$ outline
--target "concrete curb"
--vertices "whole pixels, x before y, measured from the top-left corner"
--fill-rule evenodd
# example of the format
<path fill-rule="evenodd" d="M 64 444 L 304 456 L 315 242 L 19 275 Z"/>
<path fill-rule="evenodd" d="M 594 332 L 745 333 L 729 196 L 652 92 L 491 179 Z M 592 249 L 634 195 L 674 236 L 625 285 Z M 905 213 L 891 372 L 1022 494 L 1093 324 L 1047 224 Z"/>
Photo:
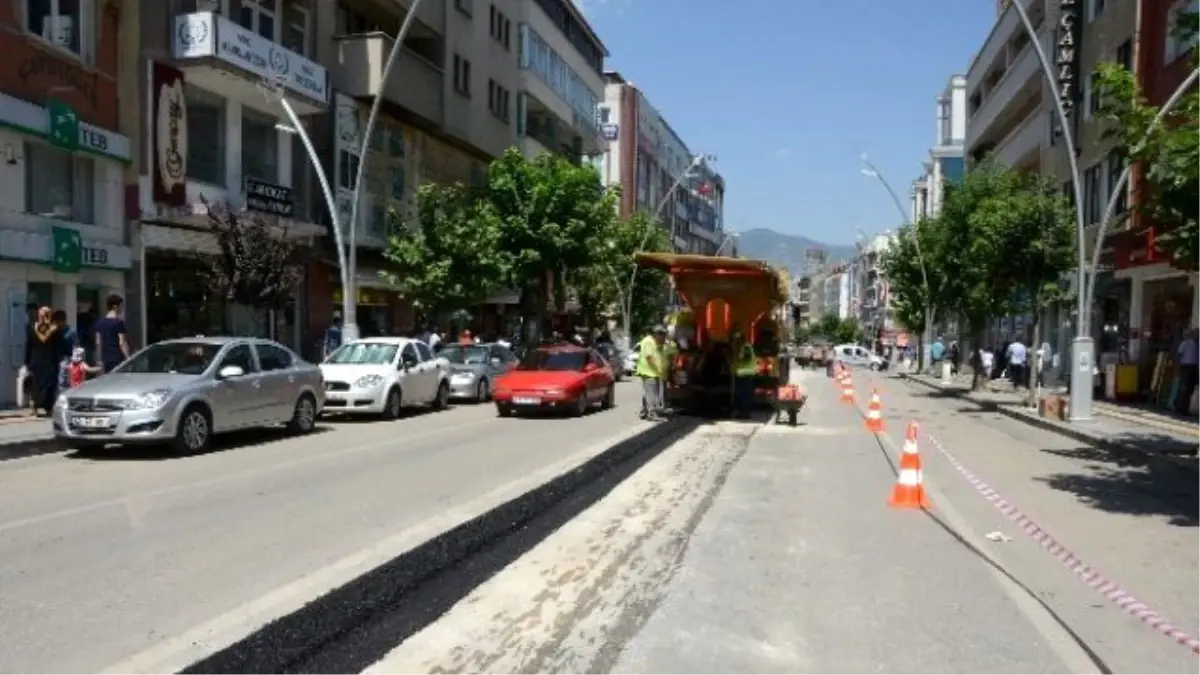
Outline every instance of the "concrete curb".
<path fill-rule="evenodd" d="M 529 548 L 600 498 L 648 460 L 702 424 L 688 418 L 674 418 L 618 441 L 598 454 L 453 527 L 318 598 L 181 669 L 182 673 L 285 672 L 327 672 L 327 667 L 316 668 L 316 664 L 345 663 L 347 658 L 364 667 L 384 656 L 394 645 L 390 639 L 381 654 L 368 654 L 356 647 L 352 655 L 331 659 L 329 652 L 339 652 L 338 643 L 403 609 L 407 597 L 429 583 L 442 587 L 439 597 L 446 607 L 422 608 L 423 621 L 432 621 L 475 586 L 512 561 L 496 552 L 509 539 L 529 539 Z M 470 572 L 471 580 L 453 580 L 453 576 Z M 510 552 L 511 557 L 523 554 L 522 550 Z M 483 573 L 471 567 L 485 567 Z"/>
<path fill-rule="evenodd" d="M 981 400 L 957 388 L 944 386 L 914 377 L 909 374 L 899 373 L 901 379 L 933 390 L 951 393 L 957 398 L 970 401 L 991 412 L 995 412 L 1026 424 L 1138 461 L 1144 461 L 1150 463 L 1166 464 L 1194 472 L 1200 472 L 1200 467 L 1194 457 L 1184 457 L 1147 450 L 1138 445 L 1091 434 L 1064 424 L 1058 424 L 1053 421 L 993 401 Z"/>

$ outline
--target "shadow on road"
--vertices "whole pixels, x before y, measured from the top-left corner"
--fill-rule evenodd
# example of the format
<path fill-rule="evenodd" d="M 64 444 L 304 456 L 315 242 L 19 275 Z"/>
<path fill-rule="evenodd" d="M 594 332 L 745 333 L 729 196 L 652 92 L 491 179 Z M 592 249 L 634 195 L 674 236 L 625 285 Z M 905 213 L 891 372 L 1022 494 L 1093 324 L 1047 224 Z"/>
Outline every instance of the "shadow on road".
<path fill-rule="evenodd" d="M 119 445 L 102 448 L 70 451 L 63 454 L 66 459 L 77 461 L 160 461 L 202 456 L 215 453 L 229 451 L 255 445 L 294 438 L 291 433 L 281 428 L 265 428 L 233 432 L 216 436 L 207 450 L 197 453 L 177 453 L 165 445 Z M 309 435 L 317 435 L 332 430 L 329 426 L 318 424 Z"/>
<path fill-rule="evenodd" d="M 1197 485 L 1195 470 L 1159 461 L 1149 461 L 1090 447 L 1082 447 L 1071 449 L 1043 449 L 1044 452 L 1087 462 L 1083 467 L 1086 473 L 1062 473 L 1036 479 L 1055 489 L 1072 493 L 1083 503 L 1106 512 L 1148 516 L 1167 516 L 1169 524 L 1184 527 L 1197 527 L 1200 523 L 1200 492 Z"/>
<path fill-rule="evenodd" d="M 297 611 L 272 622 L 238 642 L 186 668 L 183 673 L 306 673 L 361 672 L 408 638 L 439 618 L 469 593 L 600 499 L 675 441 L 705 423 L 702 419 L 680 417 L 653 427 L 618 444 L 578 468 L 445 533 L 317 599 Z"/>

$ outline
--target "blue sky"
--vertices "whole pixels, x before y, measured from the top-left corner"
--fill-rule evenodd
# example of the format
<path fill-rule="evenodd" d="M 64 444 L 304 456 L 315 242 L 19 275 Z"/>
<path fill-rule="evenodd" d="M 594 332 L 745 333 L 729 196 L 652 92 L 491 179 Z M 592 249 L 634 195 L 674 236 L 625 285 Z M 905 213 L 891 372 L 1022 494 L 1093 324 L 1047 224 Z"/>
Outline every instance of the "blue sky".
<path fill-rule="evenodd" d="M 869 234 L 898 226 L 900 217 L 881 185 L 860 174 L 860 157 L 865 151 L 904 198 L 935 138 L 935 99 L 953 73 L 964 73 L 994 22 L 996 0 L 580 0 L 585 13 L 611 53 L 608 65 L 636 83 L 694 151 L 715 154 L 727 181 L 726 224 L 731 229 L 769 228 L 833 244 L 852 244 L 858 227 Z"/>

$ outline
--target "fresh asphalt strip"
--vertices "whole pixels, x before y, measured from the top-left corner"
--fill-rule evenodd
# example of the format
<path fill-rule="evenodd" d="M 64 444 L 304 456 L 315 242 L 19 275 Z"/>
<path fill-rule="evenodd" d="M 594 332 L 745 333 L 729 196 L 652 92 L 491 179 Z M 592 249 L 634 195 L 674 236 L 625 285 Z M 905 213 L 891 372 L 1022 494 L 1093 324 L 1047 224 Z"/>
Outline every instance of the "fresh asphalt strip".
<path fill-rule="evenodd" d="M 186 667 L 181 673 L 359 673 L 386 656 L 392 649 L 448 612 L 457 602 L 599 500 L 669 446 L 707 421 L 699 418 L 679 417 L 652 427 L 618 443 L 572 470 L 448 531 L 316 599 L 292 613 L 274 620 L 237 642 Z"/>

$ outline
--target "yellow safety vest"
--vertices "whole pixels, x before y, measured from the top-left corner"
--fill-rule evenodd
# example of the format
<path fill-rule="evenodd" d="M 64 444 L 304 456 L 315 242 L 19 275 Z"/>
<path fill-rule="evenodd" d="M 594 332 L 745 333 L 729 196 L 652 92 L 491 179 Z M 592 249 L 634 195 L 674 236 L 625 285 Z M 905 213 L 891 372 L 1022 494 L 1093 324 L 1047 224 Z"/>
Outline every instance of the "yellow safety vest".
<path fill-rule="evenodd" d="M 739 350 L 735 368 L 735 374 L 740 377 L 746 377 L 755 376 L 758 371 L 756 355 L 752 346 L 748 343 L 743 345 Z"/>
<path fill-rule="evenodd" d="M 653 336 L 646 336 L 639 344 L 639 353 L 636 371 L 637 377 L 653 378 L 663 377 L 660 371 L 663 365 L 664 356 L 662 347 L 658 345 Z"/>

